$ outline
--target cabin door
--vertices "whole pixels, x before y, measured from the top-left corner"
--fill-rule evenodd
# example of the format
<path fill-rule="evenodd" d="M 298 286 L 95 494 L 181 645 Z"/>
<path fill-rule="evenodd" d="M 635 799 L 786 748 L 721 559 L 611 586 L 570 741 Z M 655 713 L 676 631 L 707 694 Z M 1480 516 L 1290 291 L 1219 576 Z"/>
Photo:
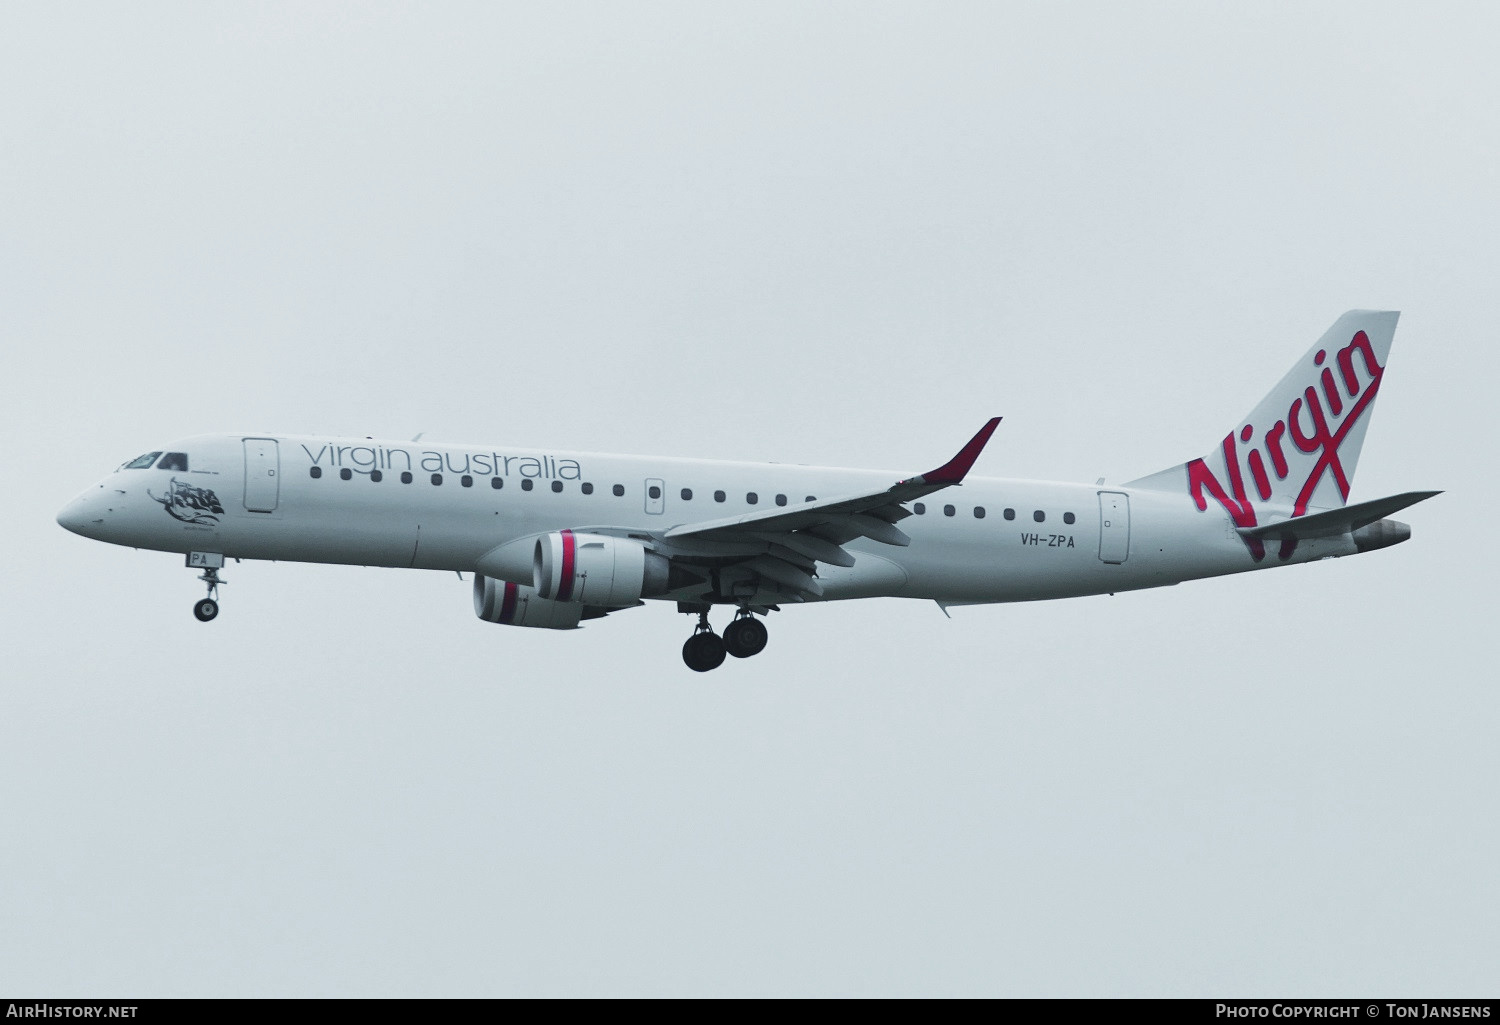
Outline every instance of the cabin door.
<path fill-rule="evenodd" d="M 244 507 L 251 512 L 268 513 L 276 511 L 279 499 L 279 449 L 276 439 L 256 438 L 247 438 L 243 440 L 245 465 L 244 486 Z"/>
<path fill-rule="evenodd" d="M 1099 557 L 1103 562 L 1111 564 L 1123 564 L 1128 557 L 1130 533 L 1130 516 L 1128 495 L 1119 492 L 1101 491 L 1099 495 L 1100 511 L 1100 536 Z"/>

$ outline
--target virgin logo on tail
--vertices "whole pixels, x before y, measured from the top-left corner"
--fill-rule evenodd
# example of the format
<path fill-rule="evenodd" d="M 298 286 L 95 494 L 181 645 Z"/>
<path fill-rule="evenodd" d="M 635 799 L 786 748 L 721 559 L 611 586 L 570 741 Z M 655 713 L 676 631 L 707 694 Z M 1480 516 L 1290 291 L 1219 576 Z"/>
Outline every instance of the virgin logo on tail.
<path fill-rule="evenodd" d="M 1349 495 L 1349 476 L 1340 458 L 1339 448 L 1363 418 L 1377 394 L 1384 371 L 1365 331 L 1359 330 L 1335 355 L 1337 376 L 1324 348 L 1318 350 L 1313 360 L 1317 380 L 1291 402 L 1285 417 L 1264 428 L 1250 423 L 1224 437 L 1221 448 L 1228 488 L 1202 458 L 1187 463 L 1189 491 L 1199 510 L 1207 511 L 1211 495 L 1240 527 L 1257 526 L 1256 504 L 1291 504 L 1293 517 L 1304 515 L 1317 488 L 1330 473 L 1343 503 Z M 1266 556 L 1262 541 L 1245 539 L 1253 559 L 1258 562 Z M 1279 558 L 1288 560 L 1295 549 L 1296 540 L 1282 542 Z M 1255 486 L 1255 500 L 1246 492 L 1246 473 Z"/>

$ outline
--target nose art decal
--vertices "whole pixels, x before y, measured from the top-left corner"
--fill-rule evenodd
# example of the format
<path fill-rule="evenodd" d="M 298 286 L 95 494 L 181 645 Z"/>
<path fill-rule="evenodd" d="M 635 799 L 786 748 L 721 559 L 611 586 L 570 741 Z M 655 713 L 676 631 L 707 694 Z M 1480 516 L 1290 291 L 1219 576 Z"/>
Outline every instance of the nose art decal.
<path fill-rule="evenodd" d="M 173 477 L 168 492 L 163 496 L 156 496 L 148 490 L 147 494 L 155 501 L 162 504 L 169 515 L 180 521 L 193 524 L 216 524 L 225 511 L 215 493 L 209 489 L 192 486 Z"/>

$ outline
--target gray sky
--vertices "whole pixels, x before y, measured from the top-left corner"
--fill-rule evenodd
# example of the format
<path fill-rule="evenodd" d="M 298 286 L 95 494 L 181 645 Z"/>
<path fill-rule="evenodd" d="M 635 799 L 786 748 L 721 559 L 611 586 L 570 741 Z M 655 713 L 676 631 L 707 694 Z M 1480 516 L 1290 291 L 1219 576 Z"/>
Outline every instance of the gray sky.
<path fill-rule="evenodd" d="M 61 995 L 962 994 L 1009 995 L 1495 995 L 1500 960 L 1497 691 L 1490 657 L 1497 562 L 1485 528 L 1500 498 L 1481 426 L 1500 367 L 1490 323 L 1500 235 L 1497 16 L 1489 5 L 859 4 L 6 5 L 0 16 L 0 413 L 13 456 L 0 516 L 10 542 L 0 627 L 0 992 Z M 189 612 L 202 587 L 176 557 L 94 544 L 54 525 L 58 508 L 124 459 L 188 434 L 225 430 L 331 433 L 924 470 L 947 457 L 991 414 L 1006 417 L 977 474 L 1121 482 L 1207 451 L 1343 311 L 1354 306 L 1404 310 L 1352 498 L 1437 487 L 1449 493 L 1410 511 L 1411 543 L 1357 558 L 1115 597 L 940 612 L 931 604 L 876 600 L 773 615 L 766 653 L 700 677 L 679 662 L 691 621 L 655 604 L 567 634 L 481 624 L 453 575 L 255 562 L 228 568 L 222 617 L 204 627 Z"/>

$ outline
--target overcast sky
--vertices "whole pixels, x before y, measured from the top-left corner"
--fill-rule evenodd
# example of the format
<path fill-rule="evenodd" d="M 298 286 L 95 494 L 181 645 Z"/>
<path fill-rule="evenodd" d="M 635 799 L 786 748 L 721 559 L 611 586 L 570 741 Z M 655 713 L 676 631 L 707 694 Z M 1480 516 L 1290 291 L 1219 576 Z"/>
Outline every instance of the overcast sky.
<path fill-rule="evenodd" d="M 1487 4 L 298 4 L 5 4 L 0 17 L 0 412 L 10 455 L 0 506 L 9 564 L 0 579 L 0 993 L 61 996 L 912 995 L 1486 995 L 1500 983 L 1500 690 L 1493 665 L 1496 483 L 1487 430 L 1500 363 L 1492 325 L 1500 250 L 1498 14 Z M 976 474 L 1123 482 L 1208 451 L 1344 310 L 1404 311 L 1351 499 L 1436 487 L 1448 493 L 1406 512 L 1412 542 L 1361 557 L 1117 596 L 953 611 L 893 599 L 797 608 L 772 617 L 767 651 L 700 677 L 679 661 L 692 621 L 656 604 L 563 634 L 483 624 L 453 574 L 258 563 L 228 567 L 220 619 L 203 626 L 189 612 L 203 589 L 179 557 L 100 545 L 59 529 L 55 512 L 123 460 L 196 432 L 304 432 L 921 470 L 945 459 L 992 414 L 1006 417 Z"/>

